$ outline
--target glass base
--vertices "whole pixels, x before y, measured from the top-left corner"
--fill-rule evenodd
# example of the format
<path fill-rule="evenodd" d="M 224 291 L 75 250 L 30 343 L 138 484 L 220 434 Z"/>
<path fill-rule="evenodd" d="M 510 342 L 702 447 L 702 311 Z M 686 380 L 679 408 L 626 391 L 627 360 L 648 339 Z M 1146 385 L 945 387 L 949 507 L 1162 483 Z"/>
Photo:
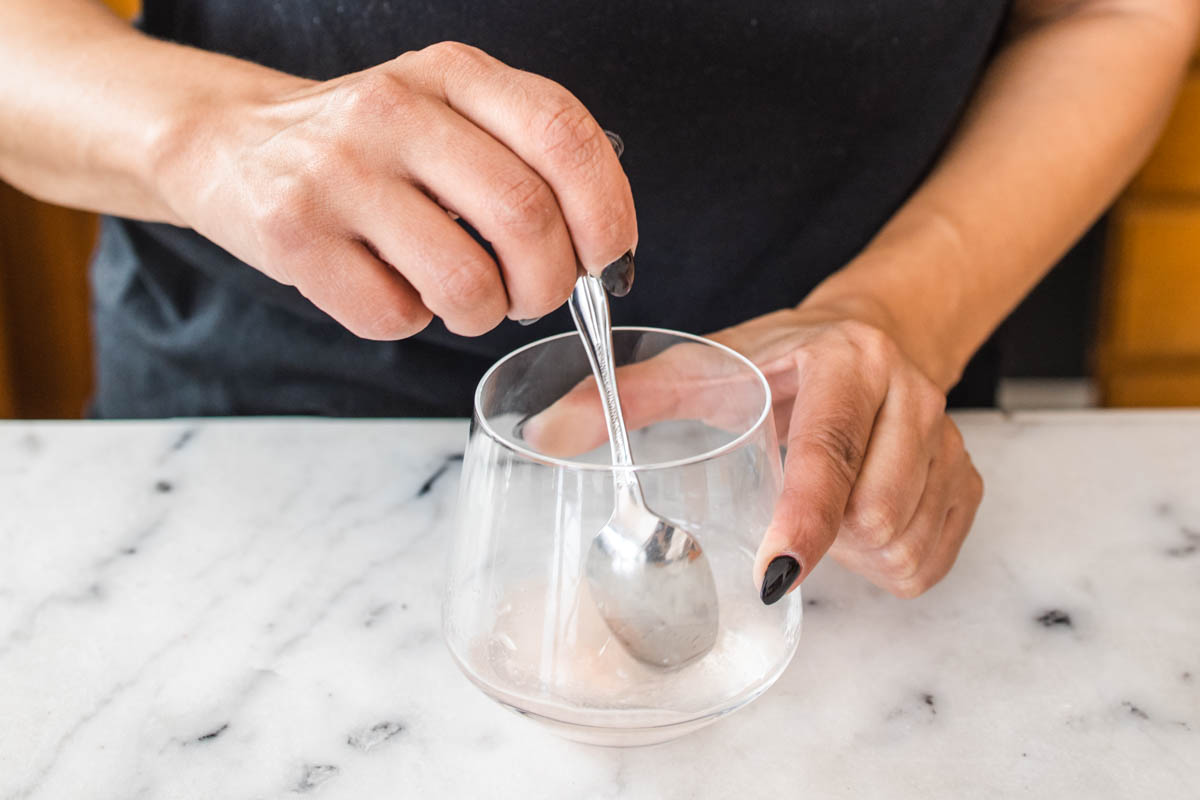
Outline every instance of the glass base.
<path fill-rule="evenodd" d="M 555 734 L 569 740 L 589 745 L 611 747 L 638 747 L 665 743 L 698 730 L 721 718 L 724 714 L 715 714 L 684 722 L 647 728 L 602 727 L 570 723 L 518 708 L 493 697 L 504 707 L 545 727 Z"/>
<path fill-rule="evenodd" d="M 553 733 L 566 739 L 590 745 L 613 747 L 637 747 L 665 743 L 696 731 L 744 707 L 764 693 L 781 674 L 782 669 L 752 692 L 723 708 L 698 716 L 662 724 L 640 725 L 621 724 L 621 712 L 607 712 L 614 717 L 612 724 L 597 724 L 570 721 L 530 707 L 532 703 L 525 699 L 508 696 L 477 680 L 469 671 L 464 669 L 464 675 L 487 696 L 508 710 L 542 725 Z"/>
<path fill-rule="evenodd" d="M 590 671 L 573 677 L 585 679 L 587 690 L 576 695 L 554 696 L 532 682 L 533 692 L 514 687 L 512 676 L 496 674 L 486 656 L 490 649 L 480 646 L 470 651 L 475 657 L 467 660 L 448 639 L 448 652 L 465 677 L 492 700 L 519 715 L 531 719 L 563 738 L 591 745 L 615 747 L 647 746 L 670 741 L 698 730 L 752 702 L 773 685 L 789 664 L 799 641 L 802 608 L 799 589 L 786 599 L 790 614 L 795 614 L 794 638 L 780 642 L 782 648 L 765 660 L 731 657 L 747 649 L 736 645 L 770 640 L 769 632 L 759 631 L 747 621 L 738 637 L 726 631 L 715 651 L 682 672 L 657 672 L 649 678 L 619 650 L 610 651 L 608 661 L 593 659 L 589 664 Z M 524 642 L 516 632 L 505 637 L 511 648 Z M 739 663 L 764 668 L 738 671 Z"/>

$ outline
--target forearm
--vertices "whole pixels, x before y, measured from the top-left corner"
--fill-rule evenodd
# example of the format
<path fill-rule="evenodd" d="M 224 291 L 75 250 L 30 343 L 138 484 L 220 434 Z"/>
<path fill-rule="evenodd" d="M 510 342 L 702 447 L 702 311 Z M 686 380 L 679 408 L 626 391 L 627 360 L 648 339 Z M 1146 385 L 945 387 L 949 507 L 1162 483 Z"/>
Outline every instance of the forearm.
<path fill-rule="evenodd" d="M 1081 2 L 1065 5 L 1062 14 L 1027 27 L 1004 46 L 988 70 L 950 146 L 929 177 L 856 260 L 815 289 L 804 304 L 843 307 L 888 329 L 924 371 L 946 390 L 954 384 L 972 353 L 1117 194 L 1149 151 L 1165 119 L 1192 48 L 1198 12 L 1192 0 L 1154 2 Z"/>
<path fill-rule="evenodd" d="M 151 39 L 137 32 L 93 0 L 5 0 L 0 5 L 0 49 L 5 67 L 0 72 L 0 178 L 33 195 L 58 204 L 152 220 L 180 222 L 161 194 L 157 166 L 186 140 L 186 131 L 219 97 L 254 96 L 288 77 L 251 63 Z"/>

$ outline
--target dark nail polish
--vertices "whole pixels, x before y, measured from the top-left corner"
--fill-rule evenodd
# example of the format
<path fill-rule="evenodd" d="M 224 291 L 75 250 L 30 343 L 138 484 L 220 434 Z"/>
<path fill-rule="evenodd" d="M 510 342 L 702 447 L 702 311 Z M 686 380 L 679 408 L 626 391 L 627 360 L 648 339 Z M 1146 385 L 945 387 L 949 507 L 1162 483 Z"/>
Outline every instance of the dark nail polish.
<path fill-rule="evenodd" d="M 781 555 L 773 559 L 766 569 L 760 594 L 762 602 L 766 605 L 774 604 L 786 594 L 801 571 L 801 565 L 793 556 Z"/>
<path fill-rule="evenodd" d="M 534 318 L 521 319 L 517 320 L 518 324 L 525 326 L 529 326 L 534 324 L 542 319 L 542 317 L 536 317 Z"/>
<path fill-rule="evenodd" d="M 623 297 L 628 294 L 632 287 L 635 274 L 635 269 L 632 251 L 627 251 L 624 255 L 604 268 L 601 275 L 602 282 L 606 290 L 615 297 Z"/>

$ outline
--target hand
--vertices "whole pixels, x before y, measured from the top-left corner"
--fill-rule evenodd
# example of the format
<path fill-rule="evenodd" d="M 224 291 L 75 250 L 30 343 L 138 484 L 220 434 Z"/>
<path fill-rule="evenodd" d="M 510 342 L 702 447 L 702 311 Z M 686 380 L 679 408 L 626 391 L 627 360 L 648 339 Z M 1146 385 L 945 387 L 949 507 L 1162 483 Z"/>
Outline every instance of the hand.
<path fill-rule="evenodd" d="M 915 597 L 934 585 L 949 571 L 968 532 L 982 497 L 983 484 L 966 451 L 959 429 L 945 412 L 945 396 L 881 329 L 826 309 L 803 308 L 773 313 L 710 336 L 747 356 L 759 366 L 771 384 L 776 428 L 787 449 L 783 490 L 756 557 L 755 577 L 765 603 L 774 602 L 805 578 L 827 551 L 839 562 L 899 597 Z M 728 427 L 720 401 L 737 387 L 724 385 L 717 391 L 698 390 L 722 379 L 703 358 L 703 348 L 679 345 L 650 360 L 617 371 L 628 426 L 635 428 L 670 418 L 700 419 L 718 427 Z M 583 452 L 604 442 L 606 436 L 594 382 L 588 379 L 524 426 L 523 435 L 536 447 L 556 456 Z"/>
<path fill-rule="evenodd" d="M 772 522 L 759 549 L 755 568 L 762 577 L 764 601 L 776 600 L 807 575 L 827 550 L 837 561 L 899 597 L 915 597 L 936 584 L 952 567 L 982 498 L 983 484 L 965 449 L 960 431 L 945 411 L 945 395 L 905 355 L 897 344 L 879 328 L 817 309 L 779 312 L 719 333 L 713 337 L 753 359 L 767 375 L 772 388 L 778 430 L 787 447 L 784 487 Z"/>
<path fill-rule="evenodd" d="M 538 318 L 563 304 L 573 288 L 579 264 L 595 275 L 606 271 L 610 288 L 628 290 L 637 235 L 634 207 L 627 179 L 602 128 L 568 91 L 550 80 L 510 68 L 473 47 L 444 42 L 361 72 L 319 84 L 284 75 L 263 88 L 262 97 L 223 99 L 180 124 L 183 134 L 161 159 L 161 190 L 177 218 L 272 278 L 291 285 L 356 334 L 371 339 L 399 339 L 420 331 L 437 314 L 452 332 L 481 335 L 505 318 Z M 498 264 L 450 216 L 461 216 L 494 246 Z"/>

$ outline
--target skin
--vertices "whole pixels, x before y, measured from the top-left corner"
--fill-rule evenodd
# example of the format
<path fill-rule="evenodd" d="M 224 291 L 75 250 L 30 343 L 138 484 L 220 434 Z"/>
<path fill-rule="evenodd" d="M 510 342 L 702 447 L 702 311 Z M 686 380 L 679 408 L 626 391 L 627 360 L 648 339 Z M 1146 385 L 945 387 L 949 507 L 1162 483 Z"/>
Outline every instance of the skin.
<path fill-rule="evenodd" d="M 91 0 L 7 0 L 0 4 L 0 177 L 36 196 L 64 205 L 193 227 L 267 275 L 295 287 L 352 331 L 370 339 L 399 339 L 419 331 L 436 313 L 458 334 L 482 334 L 504 319 L 540 317 L 566 300 L 579 265 L 595 274 L 637 244 L 636 218 L 628 183 L 597 122 L 566 89 L 461 45 L 446 42 L 334 81 L 315 83 L 236 60 L 142 37 Z M 1152 146 L 1193 48 L 1200 11 L 1196 0 L 1017 0 L 1010 29 L 947 149 L 928 178 L 862 252 L 797 305 L 713 334 L 762 366 L 772 382 L 779 435 L 788 448 L 784 492 L 757 556 L 756 583 L 773 557 L 788 553 L 801 563 L 801 582 L 826 553 L 896 596 L 912 597 L 932 587 L 953 566 L 984 491 L 953 420 L 944 412 L 945 396 L 978 346 L 1120 190 Z M 448 219 L 461 214 L 496 245 L 496 264 Z"/>
<path fill-rule="evenodd" d="M 320 83 L 142 36 L 90 0 L 7 0 L 0 8 L 0 43 L 7 65 L 0 83 L 0 176 L 34 195 L 57 203 L 191 227 L 275 280 L 295 286 L 311 301 L 361 337 L 398 340 L 421 331 L 435 314 L 459 335 L 482 335 L 505 319 L 537 318 L 562 305 L 573 287 L 579 265 L 595 275 L 637 244 L 636 216 L 628 181 L 602 128 L 570 92 L 548 79 L 508 67 L 477 49 L 455 43 L 436 44 L 358 73 Z M 496 262 L 451 219 L 451 214 L 467 218 L 495 248 Z"/>

